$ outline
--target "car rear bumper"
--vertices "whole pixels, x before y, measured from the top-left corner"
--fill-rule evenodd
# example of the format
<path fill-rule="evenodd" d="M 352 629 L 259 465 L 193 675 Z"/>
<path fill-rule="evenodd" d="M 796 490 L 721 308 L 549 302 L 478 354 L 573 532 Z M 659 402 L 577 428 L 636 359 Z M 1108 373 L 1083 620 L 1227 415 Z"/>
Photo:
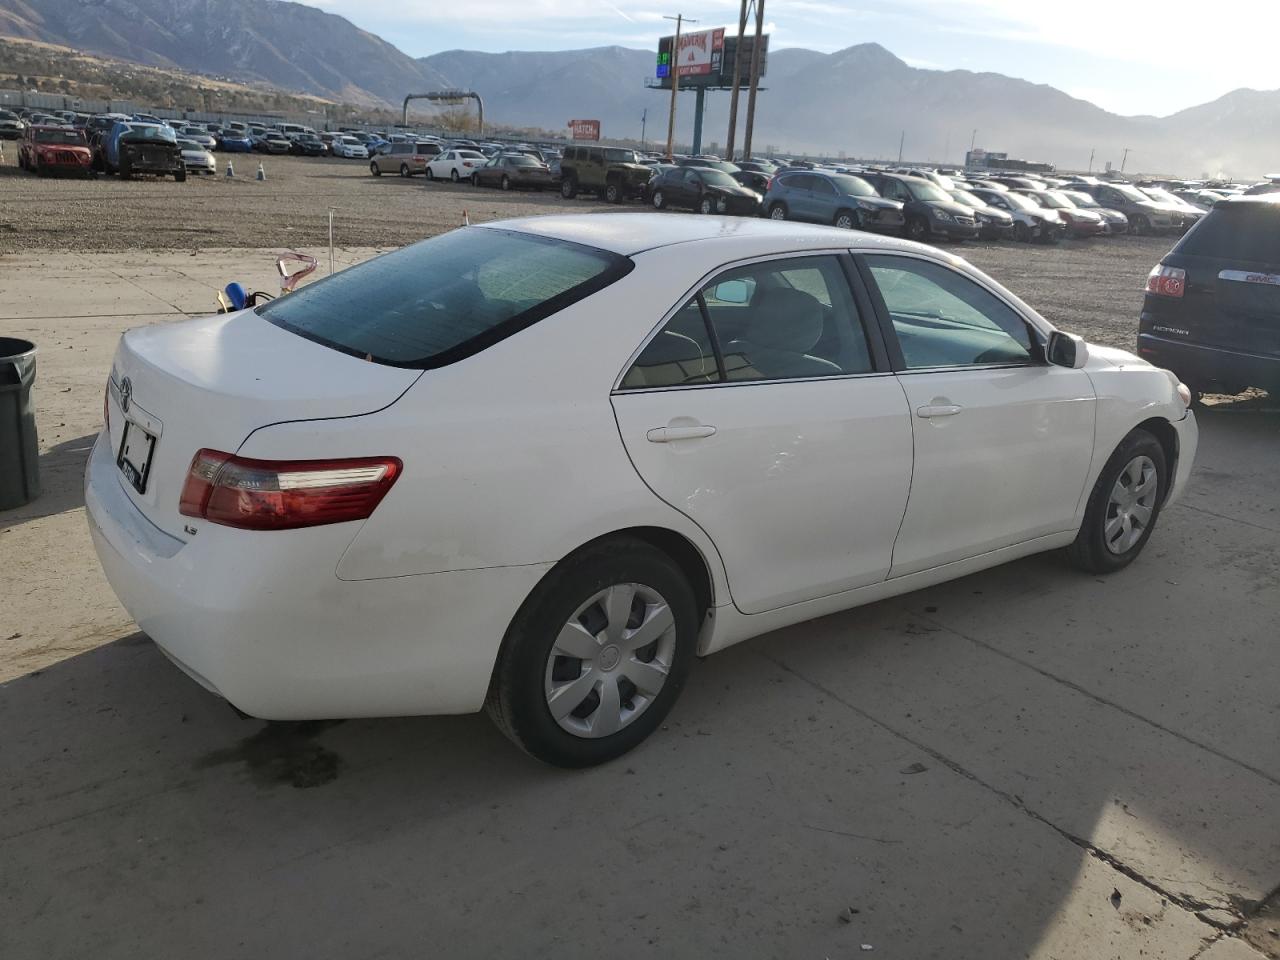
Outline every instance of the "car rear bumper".
<path fill-rule="evenodd" d="M 1280 357 L 1254 354 L 1222 348 L 1169 340 L 1151 333 L 1139 333 L 1136 352 L 1144 359 L 1154 364 L 1171 370 L 1190 385 L 1201 387 L 1217 385 L 1232 392 L 1248 387 L 1257 387 L 1273 393 L 1280 389 Z M 1148 315 L 1143 314 L 1143 324 L 1150 322 Z"/>
<path fill-rule="evenodd" d="M 552 564 L 543 564 L 358 581 L 338 580 L 335 565 L 354 534 L 349 523 L 291 531 L 250 532 L 204 524 L 185 542 L 155 528 L 124 494 L 105 433 L 96 442 L 85 475 L 85 504 L 93 543 L 109 583 L 138 626 L 187 674 L 249 715 L 276 720 L 475 712 L 482 705 L 503 635 L 521 603 Z"/>

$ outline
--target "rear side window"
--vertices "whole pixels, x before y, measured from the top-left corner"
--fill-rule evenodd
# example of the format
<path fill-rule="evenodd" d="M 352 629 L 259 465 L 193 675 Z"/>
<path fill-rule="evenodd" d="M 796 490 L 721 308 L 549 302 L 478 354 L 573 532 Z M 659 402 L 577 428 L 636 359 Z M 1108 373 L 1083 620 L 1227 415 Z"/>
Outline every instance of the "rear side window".
<path fill-rule="evenodd" d="M 1175 253 L 1233 261 L 1280 266 L 1280 204 L 1264 203 L 1229 203 L 1216 207 L 1187 233 L 1175 249 Z"/>
<path fill-rule="evenodd" d="M 351 268 L 257 308 L 258 314 L 275 325 L 332 348 L 379 363 L 425 369 L 443 366 L 471 355 L 613 283 L 634 267 L 628 258 L 583 245 L 504 230 L 476 227 L 445 233 Z"/>

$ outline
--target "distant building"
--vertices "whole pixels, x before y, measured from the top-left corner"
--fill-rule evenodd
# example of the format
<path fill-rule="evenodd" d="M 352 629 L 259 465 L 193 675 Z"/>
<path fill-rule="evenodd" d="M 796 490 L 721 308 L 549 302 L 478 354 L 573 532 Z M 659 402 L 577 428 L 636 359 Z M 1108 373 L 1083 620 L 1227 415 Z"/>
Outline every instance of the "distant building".
<path fill-rule="evenodd" d="M 995 170 L 1040 173 L 1051 173 L 1056 170 L 1056 166 L 1047 162 L 1010 158 L 1006 152 L 988 151 L 980 147 L 966 152 L 965 163 L 966 169 Z"/>

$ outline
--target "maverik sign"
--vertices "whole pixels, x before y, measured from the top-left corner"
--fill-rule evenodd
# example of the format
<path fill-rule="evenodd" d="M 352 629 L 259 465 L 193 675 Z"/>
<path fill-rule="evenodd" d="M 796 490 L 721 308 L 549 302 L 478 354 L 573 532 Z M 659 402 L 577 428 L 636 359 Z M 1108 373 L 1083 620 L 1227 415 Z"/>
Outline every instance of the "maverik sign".
<path fill-rule="evenodd" d="M 719 28 L 690 34 L 684 34 L 679 37 L 679 47 L 676 57 L 677 72 L 680 77 L 720 74 L 724 43 L 725 29 Z"/>
<path fill-rule="evenodd" d="M 599 141 L 600 137 L 600 120 L 569 120 L 568 125 L 571 131 L 571 136 L 573 140 Z"/>

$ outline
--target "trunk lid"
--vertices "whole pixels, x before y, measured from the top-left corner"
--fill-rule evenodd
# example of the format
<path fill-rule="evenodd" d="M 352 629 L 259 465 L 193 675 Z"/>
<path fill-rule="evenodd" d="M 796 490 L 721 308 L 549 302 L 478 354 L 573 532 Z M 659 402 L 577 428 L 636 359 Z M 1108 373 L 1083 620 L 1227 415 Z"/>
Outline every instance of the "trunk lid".
<path fill-rule="evenodd" d="M 203 446 L 234 453 L 254 430 L 273 423 L 358 416 L 385 408 L 398 399 L 423 372 L 368 362 L 297 336 L 247 311 L 129 330 L 122 336 L 113 362 L 107 400 L 113 457 L 117 462 L 121 486 L 140 511 L 162 531 L 183 538 L 184 518 L 178 513 L 179 499 L 193 455 Z"/>

